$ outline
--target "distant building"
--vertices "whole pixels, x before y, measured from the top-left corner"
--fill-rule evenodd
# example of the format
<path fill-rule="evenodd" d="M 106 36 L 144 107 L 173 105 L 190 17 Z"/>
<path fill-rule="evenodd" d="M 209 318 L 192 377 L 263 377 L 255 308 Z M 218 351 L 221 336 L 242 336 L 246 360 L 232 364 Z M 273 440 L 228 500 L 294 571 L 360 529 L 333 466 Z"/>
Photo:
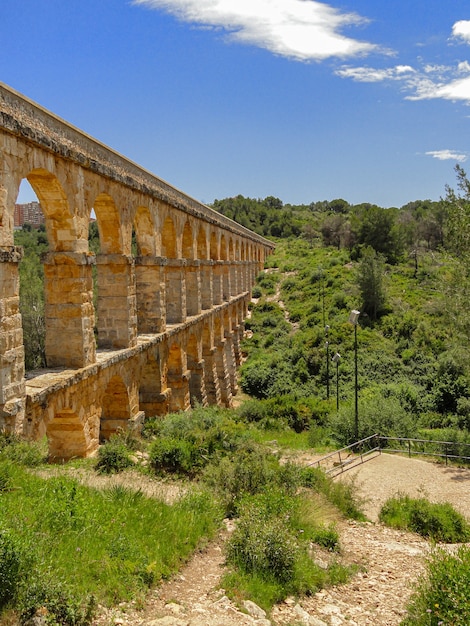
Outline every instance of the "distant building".
<path fill-rule="evenodd" d="M 40 225 L 45 223 L 43 212 L 42 212 L 40 203 L 36 201 L 33 201 L 25 204 L 15 204 L 14 219 L 14 227 L 19 228 L 25 224 L 29 224 L 34 228 L 39 228 Z"/>

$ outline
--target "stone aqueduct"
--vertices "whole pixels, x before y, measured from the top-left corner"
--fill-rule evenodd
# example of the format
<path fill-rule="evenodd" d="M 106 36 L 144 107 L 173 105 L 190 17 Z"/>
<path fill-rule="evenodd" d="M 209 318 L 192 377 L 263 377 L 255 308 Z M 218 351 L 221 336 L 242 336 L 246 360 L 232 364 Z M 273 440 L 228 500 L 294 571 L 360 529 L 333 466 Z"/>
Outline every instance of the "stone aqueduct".
<path fill-rule="evenodd" d="M 252 286 L 274 244 L 194 200 L 82 132 L 0 83 L 0 429 L 15 431 L 31 439 L 47 436 L 52 459 L 92 455 L 101 441 L 120 428 L 138 427 L 144 416 L 162 415 L 170 411 L 186 410 L 193 403 L 230 405 L 237 387 L 235 371 L 241 360 L 240 343 Z M 23 250 L 14 245 L 14 207 L 22 179 L 27 179 L 36 193 L 44 213 L 50 250 L 43 259 L 45 276 L 46 370 L 25 373 L 22 323 L 19 308 L 19 266 Z M 94 209 L 100 237 L 100 254 L 94 255 L 88 249 L 89 218 Z M 94 306 L 93 264 L 97 273 L 97 302 Z M 133 233 L 138 253 L 133 254 Z"/>

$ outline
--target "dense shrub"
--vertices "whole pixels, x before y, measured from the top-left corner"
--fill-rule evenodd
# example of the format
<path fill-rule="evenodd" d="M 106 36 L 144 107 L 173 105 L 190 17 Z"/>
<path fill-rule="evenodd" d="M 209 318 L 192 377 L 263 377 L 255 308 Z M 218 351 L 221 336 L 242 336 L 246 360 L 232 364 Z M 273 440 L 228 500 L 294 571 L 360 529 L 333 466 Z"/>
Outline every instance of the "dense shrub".
<path fill-rule="evenodd" d="M 40 610 L 46 617 L 46 623 L 62 626 L 85 626 L 91 622 L 95 609 L 95 599 L 91 595 L 84 604 L 71 593 L 63 583 L 52 582 L 43 579 L 32 581 L 24 590 L 20 600 L 21 616 L 23 623 L 34 618 Z"/>
<path fill-rule="evenodd" d="M 236 456 L 222 458 L 218 464 L 208 467 L 204 475 L 204 480 L 220 497 L 227 515 L 232 516 L 238 511 L 238 507 L 245 496 L 257 494 L 268 486 L 281 485 L 287 490 L 294 490 L 298 484 L 296 473 L 290 470 L 290 465 L 286 468 L 280 466 L 278 458 L 260 446 L 249 442 L 238 450 Z"/>
<path fill-rule="evenodd" d="M 149 450 L 149 461 L 152 468 L 159 473 L 163 472 L 189 474 L 194 470 L 195 459 L 196 453 L 194 444 L 183 439 L 169 438 L 161 438 L 152 443 Z"/>
<path fill-rule="evenodd" d="M 465 518 L 448 503 L 432 503 L 424 498 L 414 499 L 404 495 L 388 499 L 383 506 L 379 515 L 380 521 L 395 528 L 406 529 L 438 542 L 454 543 L 470 541 L 470 527 Z"/>
<path fill-rule="evenodd" d="M 416 591 L 409 604 L 407 616 L 401 626 L 436 626 L 440 625 L 467 626 L 470 622 L 470 548 L 462 545 L 455 554 L 440 550 L 436 550 L 428 560 L 427 573 L 421 577 Z"/>
<path fill-rule="evenodd" d="M 276 517 L 267 518 L 261 518 L 258 512 L 253 509 L 240 519 L 228 545 L 227 556 L 229 563 L 237 566 L 245 573 L 256 574 L 268 579 L 273 579 L 277 582 L 285 583 L 293 577 L 296 558 L 298 549 L 293 535 L 282 520 Z"/>
<path fill-rule="evenodd" d="M 25 441 L 13 435 L 4 434 L 0 439 L 0 459 L 5 459 L 26 467 L 35 467 L 47 461 L 47 447 L 46 442 L 31 442 Z"/>
<path fill-rule="evenodd" d="M 118 473 L 131 466 L 133 463 L 130 457 L 130 452 L 127 446 L 119 436 L 111 436 L 110 440 L 101 446 L 98 451 L 98 458 L 94 468 L 100 473 L 109 474 Z"/>

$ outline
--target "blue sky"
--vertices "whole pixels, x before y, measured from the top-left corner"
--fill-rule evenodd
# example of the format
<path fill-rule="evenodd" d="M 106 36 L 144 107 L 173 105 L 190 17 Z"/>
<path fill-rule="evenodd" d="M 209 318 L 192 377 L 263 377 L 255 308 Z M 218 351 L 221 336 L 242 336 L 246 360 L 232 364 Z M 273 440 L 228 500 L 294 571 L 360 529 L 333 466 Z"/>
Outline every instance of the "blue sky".
<path fill-rule="evenodd" d="M 399 206 L 416 199 L 438 199 L 445 194 L 445 184 L 455 185 L 454 164 L 470 161 L 470 8 L 468 0 L 333 0 L 327 3 L 308 0 L 4 0 L 0 4 L 1 43 L 0 80 L 202 202 L 241 194 L 257 198 L 273 195 L 294 204 L 342 197 L 351 203 L 370 202 L 386 207 Z"/>

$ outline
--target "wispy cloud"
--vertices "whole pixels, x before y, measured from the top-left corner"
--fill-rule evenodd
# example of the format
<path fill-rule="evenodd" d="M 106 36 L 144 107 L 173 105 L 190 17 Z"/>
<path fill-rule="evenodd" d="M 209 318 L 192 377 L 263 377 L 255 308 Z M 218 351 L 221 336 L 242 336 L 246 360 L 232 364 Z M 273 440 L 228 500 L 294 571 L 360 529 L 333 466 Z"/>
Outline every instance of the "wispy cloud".
<path fill-rule="evenodd" d="M 222 29 L 230 41 L 258 46 L 279 55 L 299 61 L 322 60 L 333 57 L 344 59 L 383 50 L 377 45 L 349 37 L 344 34 L 345 28 L 365 25 L 369 21 L 355 13 L 345 13 L 327 4 L 313 0 L 133 0 L 133 4 L 166 11 L 184 21 L 207 27 Z"/>
<path fill-rule="evenodd" d="M 414 68 L 408 65 L 399 65 L 389 68 L 376 68 L 364 66 L 360 67 L 345 66 L 337 70 L 336 74 L 343 78 L 349 78 L 358 82 L 375 82 L 396 81 L 400 82 L 401 89 L 406 93 L 405 98 L 411 100 L 440 99 L 455 101 L 462 101 L 470 105 L 470 64 L 467 60 L 452 66 L 423 63 L 420 67 Z M 461 21 L 454 24 L 451 37 L 463 40 L 470 45 L 470 21 Z"/>
<path fill-rule="evenodd" d="M 428 156 L 430 156 L 439 160 L 452 160 L 460 162 L 463 162 L 467 160 L 468 156 L 464 153 L 447 149 L 445 150 L 433 151 L 429 151 L 425 153 Z"/>
<path fill-rule="evenodd" d="M 344 78 L 350 78 L 357 82 L 380 82 L 388 80 L 399 80 L 401 81 L 410 77 L 410 75 L 415 74 L 415 70 L 411 66 L 405 65 L 400 65 L 390 68 L 379 69 L 365 66 L 361 67 L 344 67 L 336 71 L 336 74 Z"/>

